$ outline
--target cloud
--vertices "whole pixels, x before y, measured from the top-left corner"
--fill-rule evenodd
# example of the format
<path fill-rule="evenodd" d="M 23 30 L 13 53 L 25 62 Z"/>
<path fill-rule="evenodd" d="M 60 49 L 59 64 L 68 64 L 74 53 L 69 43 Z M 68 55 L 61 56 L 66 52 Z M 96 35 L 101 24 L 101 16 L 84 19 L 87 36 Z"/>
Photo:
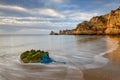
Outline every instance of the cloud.
<path fill-rule="evenodd" d="M 53 21 L 52 23 L 52 20 L 54 20 L 53 18 L 48 18 L 49 21 L 45 21 L 45 20 L 44 18 L 30 17 L 7 17 L 9 18 L 5 17 L 7 18 L 3 17 L 0 17 L 0 29 L 2 29 L 8 33 L 12 33 L 14 32 L 16 34 L 24 33 L 24 34 L 26 33 L 27 34 L 35 31 L 36 34 L 36 32 L 38 33 L 39 31 L 39 34 L 45 30 L 45 32 L 49 33 L 48 32 L 48 31 L 53 30 L 58 30 L 69 29 L 73 29 L 73 27 L 75 27 L 78 22 L 62 21 L 62 19 L 56 19 L 55 18 L 55 22 Z M 57 20 L 59 21 L 56 22 L 56 20 Z"/>
<path fill-rule="evenodd" d="M 21 33 L 25 33 L 38 32 L 36 33 L 43 32 L 48 32 L 48 30 L 54 30 L 67 29 L 71 29 L 75 28 L 77 24 L 85 20 L 88 20 L 94 16 L 95 16 L 107 13 L 111 10 L 116 8 L 116 6 L 120 5 L 118 4 L 120 1 L 118 0 L 111 0 L 107 1 L 103 0 L 100 1 L 96 0 L 79 0 L 81 1 L 75 0 L 13 0 L 0 0 L 0 32 L 3 33 L 8 32 L 13 33 L 11 32 Z M 89 2 L 89 6 L 88 4 Z"/>
<path fill-rule="evenodd" d="M 75 27 L 75 23 L 76 24 L 80 22 L 80 18 L 77 13 L 76 15 L 68 16 L 69 17 L 69 21 L 68 18 L 63 18 L 65 19 L 61 18 L 48 18 L 34 17 L 4 17 L 6 16 L 2 17 L 4 16 L 0 17 L 0 25 L 4 25 L 19 26 L 29 26 L 27 27 L 36 26 L 40 26 L 38 27 L 45 26 L 49 26 L 58 28 L 59 27 L 68 27 L 69 28 L 73 23 Z M 84 19 L 84 16 L 83 17 Z"/>
<path fill-rule="evenodd" d="M 52 2 L 58 3 L 62 3 L 66 0 L 49 0 Z"/>
<path fill-rule="evenodd" d="M 66 17 L 53 9 L 48 8 L 44 9 L 40 9 L 36 11 L 39 11 L 39 14 L 51 16 L 56 17 L 64 18 Z"/>
<path fill-rule="evenodd" d="M 19 6 L 15 6 L 5 5 L 1 5 L 0 3 L 0 9 L 7 9 L 19 11 L 29 11 L 27 9 Z"/>
<path fill-rule="evenodd" d="M 6 16 L 8 17 L 4 16 L 0 16 L 0 29 L 2 29 L 6 31 L 7 32 L 11 32 L 9 33 L 15 32 L 15 34 L 19 34 L 21 33 L 26 34 L 24 33 L 29 34 L 27 33 L 31 34 L 29 33 L 34 32 L 37 34 L 40 33 L 38 34 L 44 33 L 46 32 L 47 33 L 51 30 L 55 30 L 55 31 L 67 29 L 71 29 L 75 28 L 77 24 L 84 20 L 88 20 L 92 17 L 97 15 L 97 13 L 82 12 L 80 11 L 70 10 L 61 12 L 61 14 L 60 14 L 55 11 L 51 9 L 45 9 L 41 10 L 43 13 L 39 13 L 39 14 L 43 14 L 45 11 L 47 14 L 44 15 L 49 15 L 51 13 L 52 15 L 51 16 L 55 15 L 53 16 L 55 17 L 38 17 L 40 16 L 36 17 L 14 17 L 8 16 L 10 17 Z M 62 16 L 65 16 L 63 17 L 56 17 L 62 14 Z M 74 12 L 78 12 L 79 13 L 74 13 Z M 45 32 L 44 31 L 45 29 Z"/>
<path fill-rule="evenodd" d="M 52 9 L 47 8 L 45 9 L 38 9 L 34 11 L 36 12 L 30 11 L 28 11 L 29 13 L 38 14 L 41 16 L 31 17 L 16 17 L 6 16 L 8 17 L 4 16 L 0 16 L 0 25 L 7 25 L 5 24 L 10 25 L 29 25 L 27 26 L 34 25 L 40 25 L 47 24 L 51 24 L 52 21 L 52 24 L 58 22 L 64 22 L 62 23 L 68 22 L 72 22 L 72 23 L 76 21 L 76 22 L 84 20 L 88 20 L 94 16 L 96 16 L 99 14 L 97 13 L 83 12 L 76 10 L 69 10 L 63 11 L 60 13 Z M 50 17 L 44 17 L 46 16 L 52 16 Z M 78 13 L 75 13 L 76 12 Z M 42 16 L 43 15 L 45 16 Z"/>
<path fill-rule="evenodd" d="M 97 16 L 99 14 L 97 13 L 86 13 L 82 12 L 80 13 L 76 13 L 69 16 L 73 18 L 71 19 L 78 20 L 87 20 L 87 21 L 94 16 Z"/>
<path fill-rule="evenodd" d="M 13 33 L 18 34 L 22 33 L 25 34 L 25 33 L 27 34 L 33 32 L 37 34 L 44 33 L 46 32 L 47 33 L 51 30 L 72 29 L 76 27 L 76 24 L 80 23 L 83 20 L 88 20 L 92 17 L 97 15 L 97 13 L 83 12 L 80 10 L 63 10 L 61 11 L 49 8 L 37 8 L 33 9 L 32 7 L 32 9 L 26 8 L 19 6 L 15 6 L 7 5 L 7 7 L 4 5 L 0 5 L 1 10 L 2 9 L 11 10 L 13 12 L 13 16 L 9 16 L 9 14 L 10 13 L 5 13 L 8 14 L 8 16 L 0 16 L 0 29 L 4 30 L 0 32 L 5 33 L 5 32 L 9 33 Z M 20 16 L 16 16 L 16 14 L 14 14 L 14 11 L 18 11 L 20 14 Z M 25 17 L 21 15 L 21 13 L 25 13 L 29 14 L 29 15 Z M 7 8 L 8 7 L 10 8 Z"/>
<path fill-rule="evenodd" d="M 88 20 L 94 16 L 97 16 L 99 14 L 95 12 L 83 12 L 79 10 L 67 10 L 63 12 L 64 16 L 65 14 L 67 18 L 73 20 L 73 21 L 80 20 L 85 21 L 83 20 Z M 78 13 L 75 13 L 76 12 Z"/>
<path fill-rule="evenodd" d="M 41 8 L 37 9 L 39 8 L 35 9 L 28 9 L 23 7 L 17 6 L 5 5 L 1 5 L 0 3 L 0 9 L 5 10 L 9 10 L 13 11 L 13 15 L 14 13 L 14 11 L 21 11 L 23 14 L 25 12 L 29 14 L 30 15 L 36 16 L 34 15 L 40 16 L 44 15 L 45 16 L 57 17 L 64 18 L 65 16 L 61 14 L 61 13 L 56 11 L 56 10 L 48 8 Z M 8 14 L 9 16 L 9 13 L 5 13 Z M 19 15 L 21 15 L 20 13 Z M 4 12 L 4 11 L 3 10 L 3 12 Z"/>
<path fill-rule="evenodd" d="M 35 8 L 39 8 L 42 7 L 40 8 L 44 7 L 45 3 L 44 2 L 49 0 L 0 0 L 0 4 L 8 5 L 15 6 L 21 6 L 22 7 L 31 9 Z"/>

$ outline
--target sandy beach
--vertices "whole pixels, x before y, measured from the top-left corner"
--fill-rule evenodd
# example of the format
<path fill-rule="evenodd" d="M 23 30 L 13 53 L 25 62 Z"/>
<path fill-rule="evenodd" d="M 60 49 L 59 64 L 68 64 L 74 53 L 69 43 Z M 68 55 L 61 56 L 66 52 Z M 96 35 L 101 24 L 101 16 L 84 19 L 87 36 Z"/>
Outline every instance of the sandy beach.
<path fill-rule="evenodd" d="M 117 49 L 109 53 L 107 53 L 103 56 L 105 57 L 109 59 L 109 60 L 108 64 L 101 68 L 93 69 L 91 69 L 83 70 L 84 75 L 84 79 L 87 80 L 120 80 L 120 75 L 119 77 L 120 71 L 120 37 L 118 36 L 110 36 L 106 37 L 106 38 L 114 42 L 117 41 L 118 42 L 118 46 Z"/>

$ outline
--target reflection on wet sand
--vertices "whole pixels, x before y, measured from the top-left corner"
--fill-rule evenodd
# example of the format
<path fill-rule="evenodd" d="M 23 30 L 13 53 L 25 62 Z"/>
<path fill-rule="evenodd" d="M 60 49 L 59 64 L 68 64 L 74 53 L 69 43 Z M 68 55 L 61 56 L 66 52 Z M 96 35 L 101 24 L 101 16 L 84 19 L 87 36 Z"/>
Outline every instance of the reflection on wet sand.
<path fill-rule="evenodd" d="M 120 36 L 108 36 L 110 37 L 106 37 L 110 40 L 115 42 L 119 42 L 118 43 L 117 49 L 112 52 L 105 55 L 105 57 L 107 57 L 112 61 L 115 63 L 120 64 Z"/>
<path fill-rule="evenodd" d="M 113 42 L 118 42 L 118 46 L 117 49 L 112 52 L 105 54 L 104 57 L 106 57 L 110 60 L 108 64 L 105 66 L 101 68 L 93 69 L 91 69 L 83 70 L 85 80 L 120 80 L 120 75 L 119 77 L 120 71 L 120 51 L 119 53 L 120 49 L 120 36 L 106 36 L 107 39 Z M 108 47 L 109 49 L 109 46 Z"/>
<path fill-rule="evenodd" d="M 77 34 L 75 37 L 77 40 L 77 42 L 84 43 L 85 43 L 97 40 L 103 37 L 104 36 L 95 36 L 97 35 L 90 36 L 82 39 L 78 39 L 80 38 Z"/>

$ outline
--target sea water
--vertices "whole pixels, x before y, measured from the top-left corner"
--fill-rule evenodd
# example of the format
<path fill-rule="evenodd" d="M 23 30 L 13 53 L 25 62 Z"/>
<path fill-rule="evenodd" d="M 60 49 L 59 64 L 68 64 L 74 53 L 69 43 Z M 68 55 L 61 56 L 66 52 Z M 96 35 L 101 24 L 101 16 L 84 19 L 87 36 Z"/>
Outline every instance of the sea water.
<path fill-rule="evenodd" d="M 102 67 L 107 64 L 108 60 L 108 59 L 103 57 L 104 54 L 113 50 L 117 47 L 117 42 L 113 42 L 107 39 L 108 36 L 101 36 L 77 35 L 79 36 L 73 35 L 1 35 L 0 38 L 0 80 L 83 80 L 83 75 L 82 70 L 85 69 L 97 68 Z M 27 50 L 31 50 L 31 49 L 48 51 L 51 58 L 57 61 L 64 62 L 67 64 L 56 63 L 54 62 L 49 64 L 33 63 L 22 63 L 19 58 L 21 53 Z"/>

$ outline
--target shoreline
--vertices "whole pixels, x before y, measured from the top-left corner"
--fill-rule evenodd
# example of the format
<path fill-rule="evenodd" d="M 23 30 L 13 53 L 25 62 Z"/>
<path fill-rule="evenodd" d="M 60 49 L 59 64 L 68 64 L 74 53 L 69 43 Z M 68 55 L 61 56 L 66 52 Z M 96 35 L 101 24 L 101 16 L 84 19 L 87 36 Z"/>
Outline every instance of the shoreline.
<path fill-rule="evenodd" d="M 106 53 L 102 55 L 104 57 L 110 60 L 109 61 L 105 66 L 104 66 L 100 68 L 91 69 L 87 69 L 83 70 L 83 72 L 84 80 L 119 80 L 120 78 L 119 73 L 120 75 L 120 52 L 119 54 L 120 50 L 120 38 L 118 38 L 111 36 L 106 37 L 111 41 L 113 42 L 118 41 L 117 44 L 118 44 L 116 49 L 113 49 L 113 51 L 109 51 Z"/>

